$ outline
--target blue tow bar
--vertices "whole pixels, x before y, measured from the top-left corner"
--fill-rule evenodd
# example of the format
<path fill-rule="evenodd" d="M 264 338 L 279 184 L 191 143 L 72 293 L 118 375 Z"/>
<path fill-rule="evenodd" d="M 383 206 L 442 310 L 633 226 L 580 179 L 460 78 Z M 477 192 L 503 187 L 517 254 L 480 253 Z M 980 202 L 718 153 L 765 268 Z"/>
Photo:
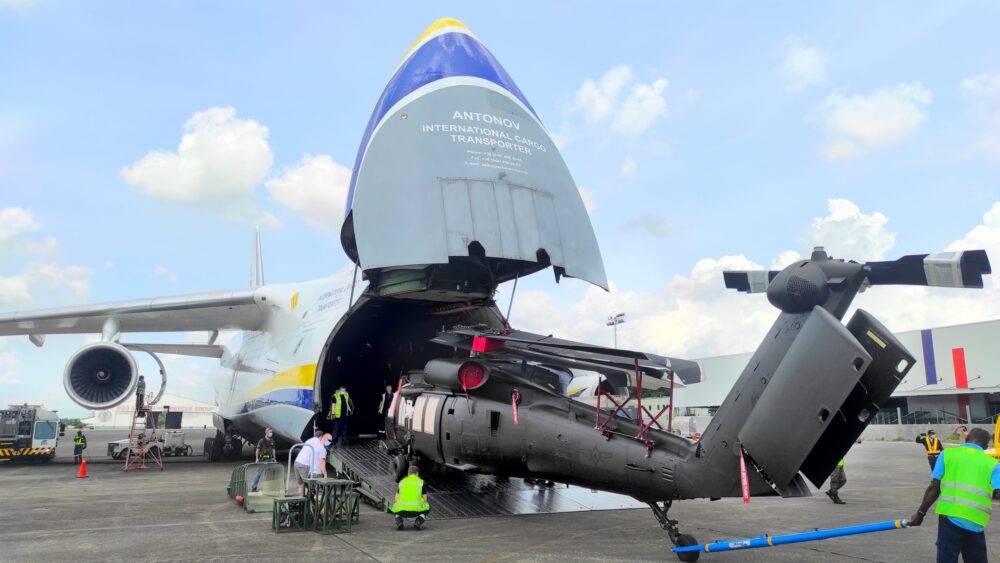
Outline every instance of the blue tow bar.
<path fill-rule="evenodd" d="M 700 544 L 673 548 L 674 552 L 679 554 L 705 551 L 707 553 L 757 548 L 764 548 L 787 544 L 821 540 L 830 538 L 899 529 L 907 527 L 908 523 L 906 519 L 898 519 L 845 527 L 772 536 L 767 535 L 751 538 L 731 540 L 722 540 L 706 544 Z"/>

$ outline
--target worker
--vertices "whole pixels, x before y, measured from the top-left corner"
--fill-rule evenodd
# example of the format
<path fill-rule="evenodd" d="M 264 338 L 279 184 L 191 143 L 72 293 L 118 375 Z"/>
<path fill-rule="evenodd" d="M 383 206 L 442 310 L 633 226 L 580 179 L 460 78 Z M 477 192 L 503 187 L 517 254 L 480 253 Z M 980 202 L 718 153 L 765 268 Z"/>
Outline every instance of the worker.
<path fill-rule="evenodd" d="M 386 385 L 379 404 L 378 412 L 382 419 L 381 432 L 385 432 L 385 423 L 393 398 L 393 389 L 391 385 Z"/>
<path fill-rule="evenodd" d="M 327 477 L 326 456 L 326 449 L 331 443 L 332 435 L 321 430 L 316 430 L 313 437 L 306 441 L 295 459 L 293 466 L 298 481 L 297 492 L 299 496 L 303 496 L 305 480 L 320 476 Z"/>
<path fill-rule="evenodd" d="M 82 460 L 84 451 L 87 447 L 87 438 L 83 435 L 82 430 L 78 430 L 76 435 L 73 440 L 74 448 L 74 462 L 79 464 Z"/>
<path fill-rule="evenodd" d="M 830 478 L 830 487 L 826 494 L 828 495 L 835 504 L 847 504 L 839 496 L 839 491 L 847 482 L 844 466 L 845 464 L 842 458 L 837 464 Z"/>
<path fill-rule="evenodd" d="M 925 447 L 930 468 L 933 470 L 939 455 L 942 451 L 941 442 L 936 436 L 934 429 L 930 429 L 924 434 L 918 435 L 914 442 L 921 444 Z"/>
<path fill-rule="evenodd" d="M 144 376 L 139 375 L 136 390 L 136 411 L 139 412 L 143 410 L 144 405 L 145 383 Z"/>
<path fill-rule="evenodd" d="M 340 443 L 347 432 L 348 417 L 353 414 L 354 406 L 345 385 L 340 385 L 332 396 L 329 418 L 333 421 L 332 426 L 333 444 L 336 445 Z"/>
<path fill-rule="evenodd" d="M 418 476 L 418 469 L 416 465 L 409 465 L 408 475 L 399 482 L 397 492 L 391 510 L 394 514 L 394 520 L 397 530 L 402 530 L 404 526 L 404 518 L 414 518 L 414 528 L 419 531 L 426 520 L 426 515 L 430 509 L 426 496 L 423 492 L 424 481 Z"/>
<path fill-rule="evenodd" d="M 932 472 L 932 479 L 924 494 L 920 507 L 909 519 L 909 526 L 920 526 L 931 505 L 937 500 L 936 511 L 938 515 L 937 558 L 938 563 L 957 563 L 960 554 L 966 563 L 987 562 L 987 552 L 984 530 L 990 519 L 992 490 L 1000 489 L 1000 463 L 983 451 L 990 440 L 989 433 L 980 428 L 972 428 L 962 446 L 947 449 L 939 457 Z"/>
<path fill-rule="evenodd" d="M 255 450 L 255 463 L 262 464 L 268 463 L 269 464 L 276 463 L 276 451 L 273 439 L 273 431 L 270 427 L 266 427 L 262 438 L 257 442 Z M 261 477 L 265 469 L 265 466 L 258 466 L 251 483 L 251 492 L 256 492 Z"/>
<path fill-rule="evenodd" d="M 969 432 L 967 425 L 958 425 L 954 431 L 954 435 L 958 438 L 958 442 L 961 443 L 965 442 Z"/>

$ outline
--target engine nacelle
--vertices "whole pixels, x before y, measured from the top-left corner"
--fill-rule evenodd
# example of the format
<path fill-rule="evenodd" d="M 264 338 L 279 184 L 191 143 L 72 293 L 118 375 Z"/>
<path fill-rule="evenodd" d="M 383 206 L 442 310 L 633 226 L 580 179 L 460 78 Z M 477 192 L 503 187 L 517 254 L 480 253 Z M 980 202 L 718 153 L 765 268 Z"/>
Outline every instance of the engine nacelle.
<path fill-rule="evenodd" d="M 120 344 L 112 342 L 100 342 L 87 345 L 75 353 L 68 362 L 64 375 L 64 386 L 70 398 L 80 406 L 93 410 L 101 410 L 116 406 L 134 395 L 138 381 L 139 374 L 136 362 L 130 351 Z"/>

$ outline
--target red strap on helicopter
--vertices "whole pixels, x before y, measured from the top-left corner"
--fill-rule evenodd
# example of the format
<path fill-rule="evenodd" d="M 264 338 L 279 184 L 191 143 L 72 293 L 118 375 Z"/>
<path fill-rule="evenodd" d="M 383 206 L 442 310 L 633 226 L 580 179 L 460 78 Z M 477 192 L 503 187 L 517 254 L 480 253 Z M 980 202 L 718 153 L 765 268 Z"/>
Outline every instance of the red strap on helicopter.
<path fill-rule="evenodd" d="M 742 448 L 740 448 L 739 465 L 740 463 L 740 475 L 742 491 L 742 500 L 745 505 L 750 503 L 750 491 L 748 479 L 748 475 L 745 462 Z"/>
<path fill-rule="evenodd" d="M 513 422 L 516 426 L 519 424 L 518 405 L 521 400 L 521 395 L 518 389 L 514 389 L 511 394 L 512 400 L 512 406 Z"/>

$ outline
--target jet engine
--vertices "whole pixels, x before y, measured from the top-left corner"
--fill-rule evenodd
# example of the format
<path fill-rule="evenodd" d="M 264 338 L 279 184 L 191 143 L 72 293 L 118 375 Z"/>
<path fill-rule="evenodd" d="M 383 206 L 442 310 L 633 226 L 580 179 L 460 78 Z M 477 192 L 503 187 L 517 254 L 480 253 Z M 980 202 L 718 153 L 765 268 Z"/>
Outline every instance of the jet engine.
<path fill-rule="evenodd" d="M 138 382 L 139 373 L 136 362 L 130 351 L 120 344 L 112 342 L 100 342 L 87 345 L 73 355 L 67 364 L 64 375 L 64 386 L 71 399 L 82 407 L 93 410 L 100 410 L 114 407 L 133 396 Z"/>

